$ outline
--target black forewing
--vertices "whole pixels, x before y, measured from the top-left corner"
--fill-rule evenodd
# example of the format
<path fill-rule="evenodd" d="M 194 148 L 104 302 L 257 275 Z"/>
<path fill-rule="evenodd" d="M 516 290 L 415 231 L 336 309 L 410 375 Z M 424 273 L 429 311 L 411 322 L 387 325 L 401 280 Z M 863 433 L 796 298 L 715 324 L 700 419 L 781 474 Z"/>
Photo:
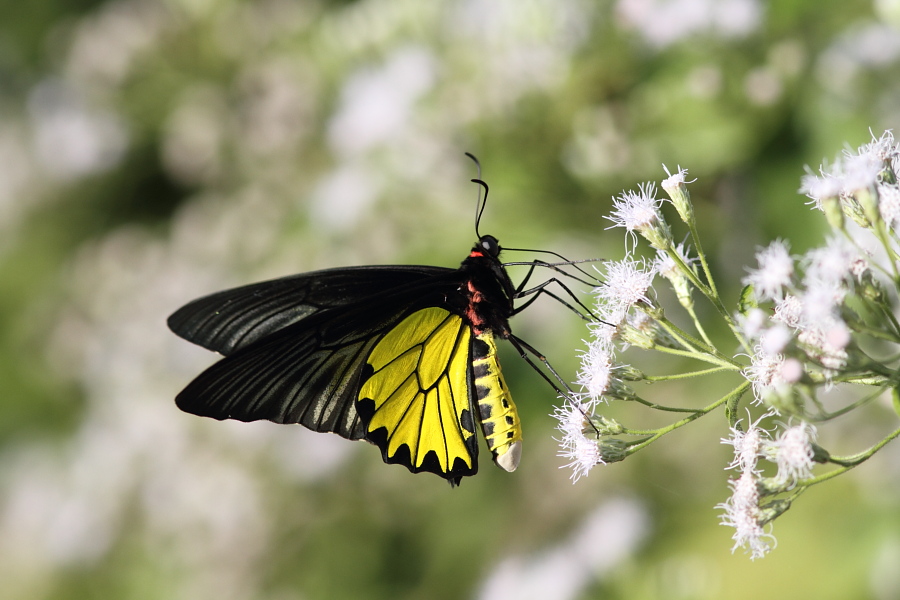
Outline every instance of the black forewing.
<path fill-rule="evenodd" d="M 326 310 L 360 303 L 373 296 L 387 293 L 435 277 L 439 279 L 453 273 L 452 269 L 442 267 L 406 265 L 352 267 L 324 270 L 294 275 L 218 292 L 192 301 L 171 315 L 167 324 L 173 332 L 185 339 L 213 351 L 228 355 L 261 339 L 273 332 Z"/>
<path fill-rule="evenodd" d="M 299 423 L 315 431 L 332 432 L 351 439 L 364 438 L 365 430 L 356 411 L 355 403 L 361 376 L 371 349 L 390 329 L 412 312 L 426 306 L 447 306 L 448 299 L 458 295 L 459 273 L 449 269 L 427 268 L 436 270 L 436 275 L 369 296 L 354 303 L 325 308 L 248 343 L 243 336 L 230 354 L 204 371 L 177 396 L 176 403 L 183 411 L 207 417 L 248 421 L 265 419 L 279 423 Z M 271 317 L 257 319 L 263 327 L 271 323 Z M 271 315 L 271 310 L 257 309 L 257 315 Z M 243 329 L 227 323 L 229 331 L 237 332 Z M 255 306 L 267 306 L 263 301 Z"/>

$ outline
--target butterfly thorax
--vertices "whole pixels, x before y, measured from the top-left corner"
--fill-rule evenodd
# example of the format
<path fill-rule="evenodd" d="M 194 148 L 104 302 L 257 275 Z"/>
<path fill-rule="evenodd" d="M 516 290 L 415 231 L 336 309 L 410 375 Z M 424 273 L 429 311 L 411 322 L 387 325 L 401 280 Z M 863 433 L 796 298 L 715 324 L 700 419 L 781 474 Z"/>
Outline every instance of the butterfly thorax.
<path fill-rule="evenodd" d="M 463 305 L 459 307 L 466 322 L 478 336 L 488 331 L 506 340 L 510 334 L 508 320 L 513 310 L 514 287 L 499 259 L 500 246 L 492 236 L 483 236 L 475 245 L 467 258 L 462 262 L 459 272 L 463 277 L 459 289 L 463 297 Z"/>

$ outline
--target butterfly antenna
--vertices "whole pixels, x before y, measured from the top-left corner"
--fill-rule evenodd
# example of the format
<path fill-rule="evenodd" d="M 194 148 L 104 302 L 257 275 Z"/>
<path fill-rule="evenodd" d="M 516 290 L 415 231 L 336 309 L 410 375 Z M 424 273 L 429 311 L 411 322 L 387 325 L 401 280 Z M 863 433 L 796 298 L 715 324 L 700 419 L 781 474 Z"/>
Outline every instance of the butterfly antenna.
<path fill-rule="evenodd" d="M 465 151 L 465 155 L 471 159 L 475 163 L 477 170 L 477 178 L 470 180 L 474 183 L 478 183 L 483 189 L 484 193 L 483 199 L 481 193 L 481 189 L 479 189 L 476 207 L 476 237 L 480 239 L 481 238 L 479 230 L 480 221 L 485 208 L 489 190 L 489 186 L 481 179 L 482 173 L 481 165 L 478 159 L 471 153 Z"/>

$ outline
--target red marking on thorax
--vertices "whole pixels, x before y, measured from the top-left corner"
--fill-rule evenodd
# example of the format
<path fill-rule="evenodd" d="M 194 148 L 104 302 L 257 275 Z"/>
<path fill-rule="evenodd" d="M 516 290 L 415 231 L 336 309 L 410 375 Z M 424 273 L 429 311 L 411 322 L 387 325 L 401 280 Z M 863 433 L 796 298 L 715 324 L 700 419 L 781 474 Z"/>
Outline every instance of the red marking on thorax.
<path fill-rule="evenodd" d="M 467 285 L 469 292 L 470 304 L 479 303 L 483 301 L 483 296 L 481 292 L 475 288 L 474 284 L 470 280 Z"/>
<path fill-rule="evenodd" d="M 474 285 L 470 280 L 467 285 L 469 303 L 465 311 L 468 320 L 476 334 L 481 335 L 485 330 L 483 326 L 485 322 L 478 313 L 477 304 L 481 303 L 484 299 L 483 295 Z"/>

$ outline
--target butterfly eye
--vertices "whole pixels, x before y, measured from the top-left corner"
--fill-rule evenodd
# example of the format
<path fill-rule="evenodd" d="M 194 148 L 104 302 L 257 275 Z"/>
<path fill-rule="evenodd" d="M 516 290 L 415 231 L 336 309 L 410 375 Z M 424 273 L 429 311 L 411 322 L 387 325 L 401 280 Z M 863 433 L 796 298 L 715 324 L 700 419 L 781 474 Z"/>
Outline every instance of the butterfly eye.
<path fill-rule="evenodd" d="M 485 251 L 488 255 L 496 257 L 499 253 L 500 249 L 498 240 L 494 237 L 489 235 L 481 236 L 480 244 Z"/>

